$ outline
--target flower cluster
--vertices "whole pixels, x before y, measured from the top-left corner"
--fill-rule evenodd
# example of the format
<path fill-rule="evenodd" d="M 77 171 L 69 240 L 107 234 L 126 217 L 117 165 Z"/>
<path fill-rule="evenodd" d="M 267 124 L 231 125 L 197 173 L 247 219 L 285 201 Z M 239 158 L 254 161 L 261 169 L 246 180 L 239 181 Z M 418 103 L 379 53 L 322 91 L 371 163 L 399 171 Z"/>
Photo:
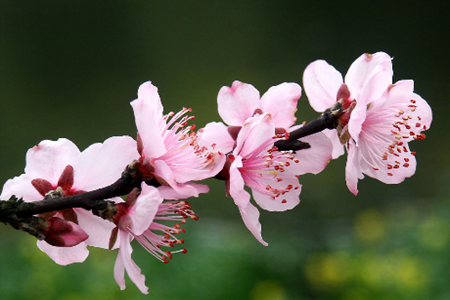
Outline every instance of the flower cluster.
<path fill-rule="evenodd" d="M 303 80 L 305 92 L 313 109 L 323 114 L 317 120 L 296 125 L 297 104 L 303 90 L 297 83 L 283 83 L 271 88 L 261 96 L 257 89 L 251 85 L 237 81 L 220 89 L 217 99 L 219 114 L 224 122 L 212 122 L 198 130 L 192 123 L 191 109 L 184 108 L 177 113 L 170 112 L 165 115 L 157 88 L 149 81 L 139 87 L 137 99 L 131 102 L 137 129 L 136 139 L 126 136 L 111 137 L 102 143 L 93 144 L 81 152 L 73 142 L 63 138 L 56 141 L 45 140 L 27 151 L 24 174 L 6 181 L 0 196 L 2 202 L 17 205 L 11 217 L 0 216 L 0 221 L 21 228 L 33 226 L 17 226 L 21 217 L 34 218 L 39 224 L 36 228 L 39 248 L 58 264 L 63 265 L 84 261 L 89 254 L 88 246 L 119 250 L 113 274 L 121 290 L 125 288 L 125 271 L 142 293 L 148 293 L 144 275 L 132 259 L 132 241 L 135 240 L 160 261 L 167 263 L 175 253 L 187 253 L 180 245 L 185 241 L 179 235 L 185 232 L 181 225 L 189 219 L 199 219 L 186 199 L 209 191 L 208 186 L 198 182 L 210 177 L 225 181 L 225 194 L 233 199 L 246 227 L 261 244 L 268 245 L 262 238 L 258 207 L 270 212 L 291 210 L 299 204 L 302 187 L 299 181 L 300 176 L 307 173 L 316 174 L 324 170 L 328 163 L 347 152 L 346 181 L 349 191 L 357 195 L 357 181 L 367 175 L 389 184 L 398 184 L 415 173 L 416 165 L 415 153 L 410 150 L 408 143 L 413 140 L 423 140 L 432 120 L 432 113 L 428 103 L 413 91 L 413 80 L 402 80 L 392 84 L 392 59 L 383 52 L 373 54 L 364 54 L 351 65 L 344 80 L 339 72 L 323 60 L 314 61 L 305 70 Z"/>

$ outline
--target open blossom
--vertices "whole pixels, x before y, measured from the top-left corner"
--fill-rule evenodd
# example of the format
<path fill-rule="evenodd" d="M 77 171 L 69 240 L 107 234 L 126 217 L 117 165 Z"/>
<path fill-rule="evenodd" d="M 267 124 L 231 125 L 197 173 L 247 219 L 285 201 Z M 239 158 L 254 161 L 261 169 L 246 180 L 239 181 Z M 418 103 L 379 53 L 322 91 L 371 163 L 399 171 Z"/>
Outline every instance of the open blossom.
<path fill-rule="evenodd" d="M 343 152 L 339 142 L 345 144 L 348 154 L 346 169 L 346 180 L 349 190 L 356 195 L 358 179 L 362 179 L 366 174 L 385 183 L 392 184 L 399 183 L 414 174 L 416 166 L 415 152 L 410 152 L 408 142 L 412 140 L 420 140 L 425 137 L 421 132 L 429 128 L 432 118 L 431 108 L 421 97 L 413 92 L 413 80 L 404 80 L 392 85 L 392 69 L 391 58 L 385 53 L 380 52 L 372 55 L 364 54 L 353 63 L 347 72 L 344 85 L 340 73 L 324 61 L 320 60 L 309 65 L 304 74 L 304 86 L 311 105 L 317 111 L 322 111 L 331 106 L 338 100 L 343 100 L 343 107 L 348 109 L 341 117 L 340 124 L 337 131 L 335 130 L 330 138 L 334 139 L 335 150 L 334 157 Z"/>
<path fill-rule="evenodd" d="M 301 87 L 295 83 L 284 83 L 271 87 L 261 98 L 259 91 L 250 84 L 243 83 L 239 81 L 234 81 L 231 87 L 224 86 L 219 91 L 217 100 L 219 114 L 224 122 L 230 126 L 243 126 L 247 119 L 257 114 L 271 113 L 271 122 L 277 127 L 286 129 L 294 124 L 296 120 L 295 113 L 297 109 L 297 102 L 301 95 Z"/>
<path fill-rule="evenodd" d="M 125 289 L 125 269 L 130 278 L 144 295 L 148 293 L 148 288 L 145 284 L 145 276 L 141 274 L 141 270 L 131 258 L 132 250 L 131 241 L 135 239 L 150 253 L 162 262 L 167 263 L 172 258 L 172 254 L 180 252 L 187 253 L 186 249 L 182 249 L 173 251 L 163 250 L 165 248 L 171 249 L 177 244 L 185 243 L 183 239 L 179 239 L 175 236 L 185 231 L 178 222 L 185 223 L 187 218 L 198 219 L 186 201 L 169 201 L 163 202 L 164 191 L 162 193 L 156 188 L 142 183 L 141 190 L 139 194 L 136 189 L 128 195 L 126 202 L 117 204 L 118 212 L 114 219 L 114 223 L 118 226 L 112 231 L 111 238 L 111 248 L 116 241 L 119 245 L 119 250 L 114 269 L 114 276 L 116 281 L 121 289 Z M 172 227 L 159 223 L 162 221 L 177 221 Z M 163 234 L 156 234 L 160 232 Z"/>
<path fill-rule="evenodd" d="M 36 146 L 27 151 L 25 173 L 6 182 L 2 191 L 1 198 L 6 199 L 13 195 L 28 201 L 34 201 L 43 200 L 45 196 L 58 197 L 69 196 L 104 187 L 111 184 L 120 178 L 121 174 L 127 165 L 138 157 L 134 140 L 130 137 L 111 137 L 102 144 L 98 143 L 92 145 L 82 152 L 71 141 L 62 138 L 57 141 L 44 140 Z M 95 216 L 89 211 L 79 208 L 64 210 L 51 215 L 45 214 L 47 218 L 55 217 L 78 224 L 89 236 L 86 240 L 72 247 L 55 247 L 44 241 L 37 241 L 38 247 L 48 255 L 58 264 L 65 265 L 75 262 L 83 262 L 89 254 L 86 245 L 107 248 L 109 233 L 114 227 L 112 223 Z M 109 200 L 122 201 L 120 197 Z"/>
<path fill-rule="evenodd" d="M 317 112 L 322 112 L 329 108 L 339 100 L 344 100 L 343 107 L 349 110 L 341 119 L 344 121 L 338 133 L 336 130 L 325 130 L 324 133 L 333 141 L 333 158 L 337 158 L 345 152 L 341 142 L 350 135 L 357 140 L 361 127 L 360 121 L 364 119 L 364 114 L 367 104 L 375 99 L 379 98 L 386 90 L 392 82 L 392 67 L 391 58 L 385 53 L 379 52 L 374 54 L 363 54 L 356 60 L 352 64 L 348 70 L 344 81 L 340 72 L 323 60 L 318 60 L 308 65 L 304 72 L 303 79 L 304 88 L 310 104 Z M 351 114 L 350 111 L 355 111 L 359 113 Z"/>
<path fill-rule="evenodd" d="M 228 126 L 220 122 L 210 122 L 203 128 L 199 130 L 199 139 L 198 143 L 202 146 L 212 147 L 217 151 L 223 153 L 227 153 L 235 149 L 237 137 L 242 127 L 248 119 L 266 113 L 270 114 L 270 123 L 274 124 L 275 130 L 274 134 L 280 137 L 299 128 L 301 125 L 293 126 L 296 120 L 295 113 L 297 110 L 297 102 L 301 95 L 301 87 L 295 83 L 283 83 L 272 87 L 260 98 L 259 91 L 250 84 L 243 83 L 239 81 L 234 81 L 231 87 L 224 86 L 220 90 L 217 98 L 219 115 Z M 316 174 L 323 170 L 331 157 L 328 154 L 329 151 L 325 149 L 329 146 L 329 142 L 323 134 L 319 134 L 302 138 L 302 142 L 309 143 L 314 140 L 313 144 L 319 142 L 321 150 L 306 151 L 304 150 L 295 153 L 296 159 L 303 159 L 306 153 L 311 163 L 306 172 L 303 171 L 305 164 L 295 173 L 298 174 L 311 173 Z"/>
<path fill-rule="evenodd" d="M 222 87 L 218 95 L 218 105 L 219 113 L 228 126 L 220 122 L 210 122 L 198 132 L 198 144 L 202 147 L 211 147 L 222 153 L 227 153 L 227 160 L 223 169 L 218 176 L 226 181 L 227 194 L 233 198 L 247 227 L 261 244 L 268 245 L 261 237 L 261 227 L 258 210 L 250 201 L 250 194 L 244 190 L 244 186 L 250 187 L 255 201 L 261 208 L 271 211 L 281 211 L 292 209 L 300 202 L 299 197 L 301 186 L 298 182 L 297 176 L 307 173 L 317 174 L 322 171 L 331 159 L 332 145 L 330 141 L 324 134 L 320 133 L 302 138 L 302 142 L 307 143 L 312 147 L 298 151 L 279 151 L 273 145 L 276 140 L 285 136 L 302 125 L 292 126 L 296 120 L 295 115 L 297 102 L 301 95 L 301 87 L 294 83 L 285 83 L 272 87 L 260 98 L 259 93 L 252 85 L 234 81 L 232 87 Z"/>
<path fill-rule="evenodd" d="M 227 158 L 229 165 L 227 183 L 227 193 L 231 196 L 238 207 L 245 224 L 250 231 L 264 246 L 268 244 L 261 238 L 261 226 L 259 222 L 259 213 L 257 209 L 250 201 L 250 194 L 244 189 L 245 185 L 251 188 L 255 202 L 264 209 L 271 211 L 283 211 L 294 208 L 300 201 L 299 196 L 301 188 L 296 175 L 286 170 L 291 163 L 295 165 L 293 153 L 273 151 L 275 127 L 270 121 L 270 114 L 264 114 L 248 119 L 237 137 L 236 146 L 231 154 Z"/>
<path fill-rule="evenodd" d="M 215 148 L 229 152 L 225 166 L 219 176 L 226 179 L 226 186 L 227 194 L 233 198 L 235 203 L 238 207 L 245 224 L 258 241 L 264 245 L 268 244 L 261 238 L 261 227 L 258 210 L 250 201 L 250 194 L 243 188 L 247 186 L 251 189 L 254 200 L 261 208 L 271 211 L 283 211 L 294 208 L 300 201 L 299 197 L 301 186 L 298 181 L 298 176 L 324 166 L 327 160 L 331 158 L 331 143 L 323 134 L 321 139 L 314 135 L 308 141 L 314 145 L 315 152 L 319 153 L 318 157 L 326 157 L 323 162 L 314 158 L 301 167 L 304 160 L 300 161 L 293 151 L 278 151 L 273 146 L 274 142 L 280 138 L 275 135 L 275 126 L 271 121 L 271 115 L 267 113 L 261 115 L 256 115 L 246 120 L 238 134 L 235 141 L 231 139 L 226 126 L 222 123 L 209 123 L 199 134 L 199 144 L 216 142 Z M 322 153 L 319 145 L 324 140 L 328 147 Z M 236 145 L 231 149 L 227 149 L 230 145 L 230 138 Z M 318 163 L 319 167 L 314 162 Z"/>
<path fill-rule="evenodd" d="M 396 184 L 402 182 L 405 178 L 410 177 L 415 173 L 416 165 L 415 152 L 410 151 L 408 143 L 413 140 L 421 140 L 426 137 L 422 132 L 430 127 L 432 119 L 432 110 L 426 101 L 413 91 L 413 80 L 404 80 L 396 83 L 388 88 L 383 96 L 367 104 L 368 107 L 364 119 L 360 118 L 361 130 L 358 138 L 349 140 L 347 145 L 348 153 L 346 168 L 346 180 L 349 190 L 356 195 L 358 191 L 357 186 L 358 179 L 362 179 L 364 174 L 388 184 Z"/>
<path fill-rule="evenodd" d="M 148 175 L 150 179 L 155 178 L 160 184 L 172 187 L 177 192 L 184 197 L 197 196 L 208 191 L 208 186 L 193 183 L 190 181 L 202 180 L 216 175 L 222 168 L 224 161 L 224 156 L 205 147 L 199 147 L 196 141 L 195 125 L 187 126 L 187 122 L 195 117 L 185 115 L 191 110 L 185 108 L 176 114 L 172 113 L 163 116 L 163 107 L 156 87 L 149 82 L 144 82 L 138 90 L 138 99 L 131 102 L 134 111 L 138 133 L 138 151 L 141 156 L 140 160 L 143 166 L 142 173 Z"/>

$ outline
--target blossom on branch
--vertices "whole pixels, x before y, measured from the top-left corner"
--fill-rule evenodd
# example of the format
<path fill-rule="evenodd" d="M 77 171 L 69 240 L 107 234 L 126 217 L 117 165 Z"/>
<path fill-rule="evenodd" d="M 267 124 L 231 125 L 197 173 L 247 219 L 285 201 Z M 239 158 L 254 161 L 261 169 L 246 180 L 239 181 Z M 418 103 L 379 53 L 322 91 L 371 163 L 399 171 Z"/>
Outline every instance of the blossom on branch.
<path fill-rule="evenodd" d="M 216 143 L 215 147 L 221 151 L 229 152 L 225 166 L 218 177 L 226 180 L 226 189 L 227 195 L 232 197 L 240 212 L 246 226 L 259 242 L 264 245 L 268 244 L 261 238 L 261 225 L 259 221 L 259 213 L 257 209 L 250 201 L 250 194 L 243 188 L 247 186 L 251 188 L 254 201 L 262 208 L 269 211 L 284 211 L 294 208 L 300 201 L 299 197 L 301 186 L 298 181 L 298 176 L 307 173 L 317 173 L 323 170 L 331 156 L 332 145 L 326 136 L 320 133 L 307 138 L 306 140 L 311 143 L 312 149 L 301 150 L 296 153 L 292 151 L 278 151 L 273 143 L 285 135 L 276 135 L 276 129 L 268 112 L 247 119 L 236 137 L 236 141 L 230 136 L 228 128 L 222 123 L 210 123 L 199 132 L 199 145 Z M 309 155 L 312 160 L 307 160 Z"/>
<path fill-rule="evenodd" d="M 136 189 L 128 195 L 126 202 L 117 204 L 118 212 L 114 218 L 114 223 L 118 226 L 112 230 L 110 241 L 110 249 L 117 242 L 119 245 L 119 250 L 114 269 L 114 276 L 116 281 L 122 290 L 125 289 L 125 281 L 124 274 L 126 270 L 130 278 L 144 295 L 148 293 L 148 289 L 145 283 L 145 276 L 141 274 L 141 270 L 131 258 L 132 250 L 131 242 L 134 238 L 151 254 L 164 263 L 168 263 L 174 253 L 187 253 L 186 249 L 182 249 L 173 251 L 162 250 L 162 247 L 171 249 L 174 245 L 184 243 L 184 239 L 179 239 L 175 236 L 185 231 L 181 227 L 180 222 L 185 223 L 187 218 L 198 219 L 186 201 L 163 201 L 164 192 L 161 192 L 156 188 L 143 183 L 140 192 Z M 177 222 L 172 227 L 159 223 L 162 221 L 173 221 Z M 160 232 L 163 234 L 156 234 Z"/>
<path fill-rule="evenodd" d="M 288 137 L 289 133 L 302 125 L 290 127 L 296 122 L 295 113 L 297 109 L 297 102 L 301 95 L 301 88 L 295 83 L 285 83 L 272 87 L 260 98 L 259 93 L 252 85 L 234 81 L 231 87 L 222 87 L 218 94 L 218 110 L 222 118 L 229 126 L 219 122 L 208 123 L 205 127 L 199 130 L 198 137 L 198 144 L 202 147 L 212 147 L 216 150 L 227 154 L 227 159 L 223 170 L 216 177 L 226 180 L 226 189 L 227 195 L 232 197 L 238 207 L 245 224 L 259 242 L 268 245 L 261 237 L 261 227 L 258 210 L 250 201 L 250 195 L 243 187 L 248 186 L 251 190 L 256 203 L 263 209 L 271 211 L 283 211 L 294 208 L 300 201 L 299 197 L 301 186 L 298 182 L 298 177 L 303 174 L 308 173 L 316 174 L 323 170 L 331 158 L 332 144 L 324 134 L 319 133 L 303 138 L 302 141 L 306 147 L 300 151 L 279 151 L 273 144 L 278 140 Z"/>
<path fill-rule="evenodd" d="M 212 177 L 222 169 L 225 159 L 223 155 L 206 147 L 199 147 L 196 140 L 195 125 L 187 126 L 187 122 L 195 117 L 185 115 L 192 110 L 186 108 L 175 114 L 171 112 L 163 116 L 163 108 L 157 88 L 149 82 L 145 82 L 138 89 L 138 99 L 131 102 L 134 112 L 138 134 L 137 143 L 142 167 L 140 171 L 149 180 L 155 179 L 164 186 L 169 186 L 182 197 L 185 198 L 208 192 L 208 186 L 191 182 Z"/>
<path fill-rule="evenodd" d="M 432 110 L 426 101 L 413 91 L 413 80 L 404 80 L 391 85 L 386 91 L 383 96 L 367 104 L 367 109 L 364 119 L 359 118 L 361 130 L 358 136 L 349 140 L 347 144 L 348 156 L 346 167 L 346 180 L 348 188 L 356 195 L 358 191 L 357 186 L 358 179 L 362 179 L 364 174 L 388 184 L 398 184 L 408 177 L 414 175 L 416 168 L 415 152 L 410 151 L 408 143 L 413 140 L 421 140 L 426 137 L 422 132 L 430 127 L 432 119 Z"/>
<path fill-rule="evenodd" d="M 28 202 L 42 200 L 46 198 L 59 198 L 82 193 L 109 185 L 116 181 L 120 177 L 122 172 L 128 164 L 139 156 L 135 148 L 135 141 L 130 137 L 111 137 L 102 144 L 96 143 L 81 152 L 74 143 L 66 139 L 62 138 L 57 141 L 45 140 L 27 151 L 25 173 L 6 182 L 0 196 L 3 200 L 14 195 L 23 199 Z M 53 246 L 45 241 L 37 241 L 38 247 L 57 263 L 61 265 L 84 261 L 89 253 L 86 246 L 92 246 L 108 248 L 109 233 L 114 226 L 111 222 L 102 219 L 94 215 L 89 211 L 79 208 L 73 208 L 41 215 L 48 218 L 56 217 L 76 224 L 89 235 L 88 239 L 72 247 L 59 247 Z M 118 202 L 123 201 L 118 197 L 110 200 Z"/>
<path fill-rule="evenodd" d="M 357 137 L 361 129 L 358 120 L 365 117 L 358 114 L 351 114 L 352 111 L 364 112 L 366 104 L 371 101 L 380 97 L 386 90 L 392 82 L 392 67 L 391 58 L 385 53 L 379 52 L 371 55 L 365 53 L 357 59 L 349 68 L 344 81 L 340 72 L 323 60 L 317 60 L 307 66 L 304 72 L 303 79 L 303 85 L 311 107 L 318 112 L 323 112 L 334 105 L 339 100 L 343 101 L 342 107 L 347 110 L 341 120 L 339 131 L 333 130 L 325 130 L 324 133 L 333 141 L 333 158 L 336 158 L 345 153 L 342 145 L 349 136 Z"/>
<path fill-rule="evenodd" d="M 334 105 L 337 101 L 341 102 L 343 113 L 340 117 L 337 129 L 326 132 L 334 144 L 333 157 L 335 158 L 343 154 L 343 144 L 346 148 L 348 153 L 346 169 L 346 182 L 350 191 L 356 195 L 358 179 L 362 179 L 364 173 L 387 184 L 399 183 L 415 173 L 416 164 L 414 153 L 409 150 L 408 142 L 414 139 L 419 141 L 425 137 L 421 132 L 429 128 L 432 118 L 431 109 L 425 100 L 413 92 L 413 80 L 402 81 L 392 84 L 392 65 L 391 58 L 385 53 L 379 52 L 374 54 L 363 54 L 351 65 L 345 77 L 345 84 L 340 73 L 333 67 L 323 60 L 319 60 L 312 63 L 306 68 L 303 78 L 305 91 L 311 105 L 316 111 L 321 112 Z"/>

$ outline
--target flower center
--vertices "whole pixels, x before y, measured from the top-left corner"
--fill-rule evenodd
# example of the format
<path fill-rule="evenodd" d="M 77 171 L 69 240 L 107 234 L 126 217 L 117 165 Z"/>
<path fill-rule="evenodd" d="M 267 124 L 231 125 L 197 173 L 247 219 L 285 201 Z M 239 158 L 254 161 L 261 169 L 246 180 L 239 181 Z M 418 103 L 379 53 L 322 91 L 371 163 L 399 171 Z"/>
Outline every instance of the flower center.
<path fill-rule="evenodd" d="M 71 165 L 67 165 L 61 174 L 56 186 L 51 183 L 47 180 L 42 178 L 37 178 L 32 180 L 31 183 L 36 190 L 46 199 L 50 199 L 59 198 L 70 196 L 86 192 L 82 190 L 76 190 L 72 189 L 74 181 L 74 170 Z M 65 220 L 71 221 L 78 224 L 77 216 L 74 210 L 70 208 L 71 209 L 65 209 L 59 212 L 63 215 Z M 47 213 L 40 215 L 46 218 L 52 217 L 58 212 L 56 211 Z"/>
<path fill-rule="evenodd" d="M 273 200 L 280 200 L 282 204 L 287 203 L 287 200 L 282 196 L 291 191 L 299 189 L 299 185 L 295 186 L 289 183 L 285 185 L 282 184 L 283 181 L 293 175 L 285 173 L 285 168 L 290 166 L 292 162 L 299 163 L 299 160 L 295 158 L 293 151 L 278 151 L 277 147 L 273 146 L 267 150 L 243 159 L 243 166 L 240 170 L 246 184 L 248 186 L 253 190 L 265 195 Z M 280 138 L 282 134 L 279 134 L 273 138 Z"/>

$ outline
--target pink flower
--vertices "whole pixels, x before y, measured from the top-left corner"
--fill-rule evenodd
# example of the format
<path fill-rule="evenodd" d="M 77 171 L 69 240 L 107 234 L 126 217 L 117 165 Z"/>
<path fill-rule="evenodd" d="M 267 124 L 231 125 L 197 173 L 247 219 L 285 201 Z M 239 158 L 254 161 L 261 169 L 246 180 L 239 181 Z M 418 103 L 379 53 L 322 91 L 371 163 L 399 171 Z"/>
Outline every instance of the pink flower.
<path fill-rule="evenodd" d="M 348 110 L 341 116 L 338 129 L 328 133 L 335 146 L 333 156 L 335 158 L 344 152 L 340 143 L 345 144 L 348 154 L 346 169 L 346 180 L 349 190 L 356 195 L 358 179 L 362 179 L 364 173 L 385 183 L 392 184 L 401 182 L 415 173 L 416 163 L 414 153 L 409 150 L 408 142 L 414 139 L 419 140 L 425 138 L 421 132 L 429 128 L 432 118 L 431 108 L 421 97 L 413 92 L 413 80 L 401 81 L 392 85 L 392 69 L 391 58 L 385 53 L 379 52 L 372 55 L 364 54 L 351 65 L 348 71 L 343 85 L 340 73 L 324 61 L 320 60 L 309 65 L 304 74 L 304 86 L 311 105 L 317 111 L 322 111 L 331 106 L 338 100 L 343 99 L 343 107 Z"/>
<path fill-rule="evenodd" d="M 148 294 L 148 289 L 145 283 L 145 276 L 141 274 L 141 270 L 131 258 L 132 251 L 131 242 L 134 238 L 149 252 L 162 262 L 168 263 L 171 258 L 173 253 L 181 252 L 186 254 L 186 249 L 171 251 L 163 251 L 161 247 L 174 247 L 175 244 L 182 244 L 185 240 L 176 238 L 175 235 L 185 232 L 178 222 L 172 227 L 158 223 L 160 221 L 176 221 L 184 223 L 187 218 L 198 219 L 186 201 L 173 201 L 163 202 L 162 193 L 156 188 L 142 183 L 141 192 L 138 196 L 137 188 L 128 195 L 126 202 L 117 204 L 119 211 L 113 222 L 118 226 L 112 231 L 111 238 L 111 248 L 118 238 L 119 250 L 114 269 L 114 276 L 116 281 L 121 289 L 125 289 L 125 279 L 124 275 L 126 270 L 130 278 L 140 290 L 143 294 Z M 158 231 L 162 232 L 162 235 L 157 234 Z"/>
<path fill-rule="evenodd" d="M 219 122 L 212 122 L 199 130 L 197 143 L 202 147 L 210 147 L 222 153 L 227 153 L 227 160 L 223 169 L 217 177 L 227 180 L 226 184 L 227 194 L 233 198 L 247 227 L 262 245 L 268 245 L 261 237 L 261 227 L 258 209 L 250 203 L 250 194 L 243 189 L 245 185 L 251 188 L 253 197 L 258 205 L 264 209 L 271 211 L 282 211 L 291 209 L 299 203 L 300 185 L 296 177 L 306 173 L 317 173 L 323 170 L 331 158 L 332 145 L 328 138 L 321 133 L 302 138 L 303 142 L 310 144 L 311 148 L 295 152 L 278 151 L 272 146 L 276 140 L 286 136 L 288 132 L 296 129 L 300 126 L 291 127 L 296 121 L 295 114 L 297 102 L 301 95 L 301 89 L 296 83 L 284 83 L 269 89 L 260 99 L 258 91 L 251 85 L 235 81 L 231 87 L 222 87 L 218 95 L 219 114 L 229 126 Z"/>
<path fill-rule="evenodd" d="M 247 119 L 257 114 L 271 113 L 271 122 L 277 127 L 286 129 L 294 124 L 296 120 L 295 113 L 297 109 L 297 102 L 301 95 L 301 87 L 295 83 L 283 83 L 270 88 L 261 98 L 259 92 L 251 85 L 238 81 L 234 81 L 231 87 L 222 87 L 219 92 L 217 100 L 219 114 L 225 123 L 231 126 L 243 126 Z"/>
<path fill-rule="evenodd" d="M 82 152 L 70 141 L 66 139 L 55 141 L 46 140 L 27 151 L 25 173 L 7 181 L 2 189 L 1 199 L 6 199 L 13 195 L 28 201 L 42 200 L 46 195 L 61 196 L 68 196 L 81 193 L 109 185 L 118 180 L 126 166 L 139 156 L 135 147 L 135 142 L 131 137 L 113 137 L 106 140 L 103 144 L 97 143 L 90 146 Z M 57 212 L 54 216 L 77 224 L 89 235 L 88 239 L 72 247 L 55 247 L 44 241 L 37 241 L 38 247 L 57 263 L 63 265 L 84 261 L 88 255 L 87 245 L 107 248 L 109 233 L 114 226 L 111 222 L 104 220 L 81 208 L 74 208 Z M 114 198 L 113 201 L 122 201 L 121 198 Z"/>
<path fill-rule="evenodd" d="M 236 140 L 242 127 L 251 117 L 261 115 L 264 113 L 270 113 L 270 122 L 275 126 L 275 130 L 273 134 L 282 137 L 286 132 L 290 132 L 300 127 L 300 125 L 292 126 L 296 122 L 295 114 L 297 107 L 297 102 L 301 95 L 301 87 L 295 83 L 284 83 L 271 87 L 260 99 L 259 92 L 252 85 L 243 83 L 239 81 L 234 81 L 231 87 L 222 87 L 218 95 L 218 107 L 219 113 L 223 120 L 228 126 L 220 122 L 213 122 L 209 123 L 203 128 L 199 130 L 198 140 L 198 144 L 204 147 L 211 147 L 215 150 L 224 153 L 232 152 L 236 145 Z M 304 149 L 295 153 L 295 160 L 301 160 L 302 164 L 297 164 L 291 168 L 295 174 L 300 175 L 307 173 L 317 174 L 323 170 L 330 159 L 331 144 L 323 134 L 320 133 L 300 139 L 306 143 L 312 143 L 316 146 L 309 149 Z"/>
<path fill-rule="evenodd" d="M 163 185 L 170 186 L 179 194 L 184 197 L 197 196 L 208 191 L 208 186 L 193 183 L 190 181 L 201 180 L 214 176 L 221 170 L 224 162 L 224 156 L 205 147 L 199 147 L 196 141 L 197 137 L 193 130 L 196 125 L 186 126 L 188 121 L 194 118 L 185 115 L 191 110 L 185 108 L 176 114 L 172 113 L 163 116 L 163 107 L 156 87 L 149 82 L 144 82 L 138 90 L 138 99 L 131 102 L 134 111 L 138 133 L 138 150 L 141 156 L 140 161 L 144 167 L 142 172 L 149 175 L 150 180 L 154 178 Z"/>
<path fill-rule="evenodd" d="M 226 179 L 226 193 L 232 197 L 238 207 L 245 224 L 259 242 L 264 245 L 268 244 L 261 238 L 261 225 L 259 221 L 259 213 L 256 207 L 250 203 L 250 194 L 243 189 L 245 185 L 251 188 L 256 203 L 264 209 L 271 211 L 282 211 L 291 209 L 299 203 L 300 184 L 294 174 L 285 169 L 291 164 L 295 164 L 293 152 L 279 152 L 273 150 L 275 127 L 270 118 L 270 113 L 248 118 L 239 132 L 234 149 L 227 157 L 227 163 L 219 176 Z M 221 145 L 221 141 L 227 142 L 229 138 L 227 127 L 220 123 L 213 123 L 206 126 L 199 136 L 199 143 L 211 143 L 216 135 L 217 149 L 224 149 L 227 147 Z"/>
<path fill-rule="evenodd" d="M 410 177 L 415 173 L 416 165 L 415 152 L 410 151 L 408 143 L 413 140 L 421 140 L 426 137 L 422 132 L 430 127 L 432 119 L 432 111 L 427 102 L 418 95 L 413 92 L 413 80 L 404 80 L 390 86 L 382 97 L 368 103 L 368 108 L 364 113 L 365 119 L 360 118 L 361 130 L 358 136 L 349 140 L 347 144 L 348 156 L 346 167 L 346 180 L 349 190 L 356 195 L 358 193 L 357 186 L 358 179 L 362 179 L 364 174 L 388 184 L 396 184 L 402 182 L 405 178 Z"/>
<path fill-rule="evenodd" d="M 364 113 L 369 102 L 380 97 L 386 90 L 392 82 L 392 69 L 391 58 L 385 53 L 379 52 L 374 54 L 363 54 L 351 65 L 345 77 L 345 83 L 340 73 L 332 66 L 323 60 L 318 60 L 312 63 L 305 69 L 303 77 L 304 88 L 310 104 L 317 112 L 322 112 L 331 107 L 338 100 L 343 99 L 345 108 L 349 108 L 360 113 L 351 114 L 343 116 L 342 120 L 347 117 L 340 132 L 337 135 L 335 130 L 325 130 L 324 133 L 333 141 L 333 158 L 337 158 L 344 153 L 344 149 L 341 143 L 342 140 L 347 138 L 348 134 L 357 140 L 361 127 L 360 121 L 364 119 Z"/>

